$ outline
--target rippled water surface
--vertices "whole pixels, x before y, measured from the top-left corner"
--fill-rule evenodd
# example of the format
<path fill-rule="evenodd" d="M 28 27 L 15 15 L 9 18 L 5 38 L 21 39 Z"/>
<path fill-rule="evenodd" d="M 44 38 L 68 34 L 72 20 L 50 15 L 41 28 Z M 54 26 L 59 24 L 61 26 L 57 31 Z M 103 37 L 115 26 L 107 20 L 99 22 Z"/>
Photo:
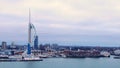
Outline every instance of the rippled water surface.
<path fill-rule="evenodd" d="M 82 58 L 78 59 L 77 57 L 77 59 L 73 58 L 75 59 L 71 58 L 51 58 L 43 59 L 43 61 L 36 61 L 32 62 L 34 61 L 30 62 L 0 62 L 0 68 L 120 68 L 120 59 L 113 59 L 113 57 L 109 58 Z"/>

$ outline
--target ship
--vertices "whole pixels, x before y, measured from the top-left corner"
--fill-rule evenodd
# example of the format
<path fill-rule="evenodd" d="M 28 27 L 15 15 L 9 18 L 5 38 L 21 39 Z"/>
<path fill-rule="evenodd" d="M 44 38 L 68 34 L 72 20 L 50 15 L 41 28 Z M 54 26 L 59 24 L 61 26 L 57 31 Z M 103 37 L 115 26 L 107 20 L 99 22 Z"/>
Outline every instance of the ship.
<path fill-rule="evenodd" d="M 0 55 L 0 59 L 8 59 L 10 57 L 7 55 Z"/>
<path fill-rule="evenodd" d="M 64 51 L 62 55 L 63 57 L 70 58 L 95 58 L 106 57 L 110 57 L 110 53 L 106 52 L 102 52 L 102 53 L 99 51 L 90 50 L 88 51 L 83 50 L 77 51 L 71 51 L 67 50 L 69 51 Z"/>

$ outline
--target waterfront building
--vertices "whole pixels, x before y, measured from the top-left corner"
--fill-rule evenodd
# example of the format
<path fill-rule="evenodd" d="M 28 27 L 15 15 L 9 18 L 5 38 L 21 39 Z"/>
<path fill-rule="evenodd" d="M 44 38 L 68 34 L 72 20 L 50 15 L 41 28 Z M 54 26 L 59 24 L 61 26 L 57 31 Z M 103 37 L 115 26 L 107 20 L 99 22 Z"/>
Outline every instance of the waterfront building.
<path fill-rule="evenodd" d="M 38 48 L 38 36 L 35 36 L 34 45 L 34 49 L 37 50 Z"/>
<path fill-rule="evenodd" d="M 14 42 L 12 42 L 10 48 L 12 49 L 16 49 L 16 46 Z"/>
<path fill-rule="evenodd" d="M 115 50 L 114 53 L 116 56 L 120 56 L 120 50 L 118 49 L 119 50 Z"/>
<path fill-rule="evenodd" d="M 4 50 L 7 49 L 7 42 L 3 41 L 2 43 L 2 47 L 0 47 Z"/>

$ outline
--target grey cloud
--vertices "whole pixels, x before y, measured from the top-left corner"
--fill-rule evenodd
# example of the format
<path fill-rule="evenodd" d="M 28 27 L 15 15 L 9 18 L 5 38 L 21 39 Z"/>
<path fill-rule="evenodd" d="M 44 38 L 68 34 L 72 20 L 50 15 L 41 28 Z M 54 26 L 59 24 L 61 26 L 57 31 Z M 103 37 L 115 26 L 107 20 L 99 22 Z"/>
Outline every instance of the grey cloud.
<path fill-rule="evenodd" d="M 119 18 L 120 16 L 120 11 L 119 6 L 120 1 L 116 0 L 112 1 L 114 0 L 51 0 L 53 1 L 45 0 L 10 0 L 12 1 L 7 0 L 4 0 L 0 1 L 0 41 L 5 40 L 9 41 L 13 39 L 14 40 L 15 38 L 16 42 L 22 43 L 26 43 L 27 38 L 28 18 L 28 8 L 31 8 L 31 12 L 32 22 L 36 27 L 37 31 L 38 34 L 40 39 L 40 43 L 45 43 L 49 42 L 52 43 L 57 42 L 63 44 L 61 43 L 68 44 L 77 44 L 89 43 L 97 45 L 98 44 L 102 43 L 107 44 L 111 44 L 111 45 L 115 44 L 119 44 L 119 42 L 120 26 L 119 28 L 120 22 Z M 14 5 L 14 9 L 13 7 Z"/>

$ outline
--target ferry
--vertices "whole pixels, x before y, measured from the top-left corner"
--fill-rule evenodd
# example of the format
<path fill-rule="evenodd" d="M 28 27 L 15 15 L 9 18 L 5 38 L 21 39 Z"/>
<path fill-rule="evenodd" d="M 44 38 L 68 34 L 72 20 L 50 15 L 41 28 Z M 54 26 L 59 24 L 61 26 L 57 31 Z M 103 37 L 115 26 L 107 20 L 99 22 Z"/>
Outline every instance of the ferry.
<path fill-rule="evenodd" d="M 10 57 L 7 55 L 0 55 L 0 59 L 8 59 Z"/>

